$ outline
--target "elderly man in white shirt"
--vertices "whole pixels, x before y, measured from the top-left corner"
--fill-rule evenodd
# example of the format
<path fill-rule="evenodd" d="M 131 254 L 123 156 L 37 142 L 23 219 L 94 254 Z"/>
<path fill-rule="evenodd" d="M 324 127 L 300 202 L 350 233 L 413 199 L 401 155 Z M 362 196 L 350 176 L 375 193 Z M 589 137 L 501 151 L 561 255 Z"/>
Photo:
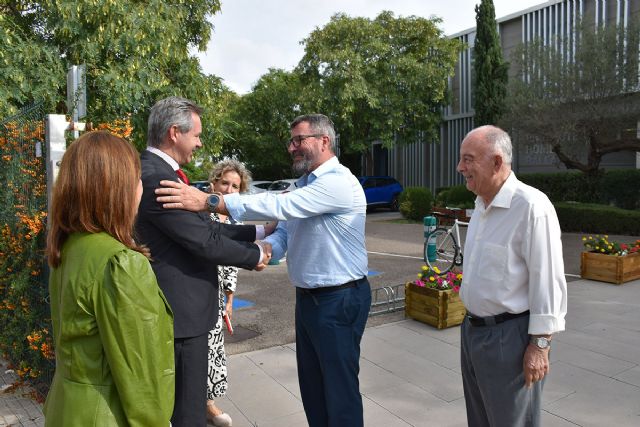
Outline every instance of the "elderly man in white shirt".
<path fill-rule="evenodd" d="M 567 290 L 564 272 L 560 227 L 554 207 L 544 193 L 519 181 L 511 170 L 512 146 L 508 134 L 495 126 L 483 126 L 470 131 L 462 143 L 457 169 L 465 178 L 467 188 L 477 196 L 465 243 L 464 275 L 460 296 L 468 312 L 461 329 L 461 354 L 463 383 L 469 426 L 539 426 L 541 395 L 545 377 L 549 371 L 549 354 L 552 335 L 564 329 L 567 303 Z"/>

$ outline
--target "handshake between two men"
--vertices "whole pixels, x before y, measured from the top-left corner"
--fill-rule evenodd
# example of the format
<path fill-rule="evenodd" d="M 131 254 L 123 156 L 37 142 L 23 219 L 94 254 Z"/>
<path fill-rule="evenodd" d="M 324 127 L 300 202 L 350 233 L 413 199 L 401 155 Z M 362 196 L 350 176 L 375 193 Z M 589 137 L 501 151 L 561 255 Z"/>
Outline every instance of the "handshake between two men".
<path fill-rule="evenodd" d="M 220 193 L 206 193 L 192 186 L 179 182 L 168 180 L 162 180 L 160 183 L 161 187 L 156 189 L 157 201 L 162 204 L 163 208 L 170 209 L 181 209 L 193 212 L 204 212 L 215 213 L 227 216 L 231 216 L 227 209 L 223 195 Z M 260 239 L 254 242 L 260 247 L 262 256 L 260 261 L 255 268 L 256 271 L 261 271 L 265 269 L 272 257 L 272 245 L 268 242 Z M 266 237 L 272 234 L 278 224 L 277 220 L 272 222 L 268 222 L 263 226 L 263 233 L 258 231 L 261 226 L 257 226 L 257 234 Z"/>

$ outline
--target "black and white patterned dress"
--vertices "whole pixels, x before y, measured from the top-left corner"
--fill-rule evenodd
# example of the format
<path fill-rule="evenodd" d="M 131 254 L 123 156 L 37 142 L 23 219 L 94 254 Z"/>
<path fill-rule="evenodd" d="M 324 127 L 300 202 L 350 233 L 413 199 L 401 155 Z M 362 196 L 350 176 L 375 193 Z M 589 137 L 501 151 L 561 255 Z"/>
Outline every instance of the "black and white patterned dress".
<path fill-rule="evenodd" d="M 237 277 L 238 271 L 237 267 L 223 266 L 218 266 L 219 300 L 219 315 L 214 329 L 210 330 L 208 334 L 208 367 L 207 390 L 207 399 L 212 400 L 225 395 L 227 388 L 227 375 L 226 356 L 224 346 L 224 338 L 222 314 L 224 309 L 224 305 L 225 291 L 235 292 L 237 281 Z M 220 222 L 220 218 L 217 213 L 213 213 L 210 218 L 214 221 Z M 239 222 L 231 221 L 228 216 L 224 223 L 230 224 Z"/>

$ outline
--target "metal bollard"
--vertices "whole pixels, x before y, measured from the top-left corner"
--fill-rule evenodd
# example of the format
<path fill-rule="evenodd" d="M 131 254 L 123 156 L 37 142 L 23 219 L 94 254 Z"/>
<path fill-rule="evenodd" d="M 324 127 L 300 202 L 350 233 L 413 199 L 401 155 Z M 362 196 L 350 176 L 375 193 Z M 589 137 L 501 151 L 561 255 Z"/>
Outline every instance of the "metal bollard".
<path fill-rule="evenodd" d="M 435 236 L 430 236 L 431 232 L 435 231 L 437 225 L 437 221 L 436 217 L 432 216 L 425 216 L 423 219 L 424 231 L 424 235 L 425 239 L 428 239 L 427 246 L 427 259 L 431 262 L 436 260 L 436 245 Z"/>

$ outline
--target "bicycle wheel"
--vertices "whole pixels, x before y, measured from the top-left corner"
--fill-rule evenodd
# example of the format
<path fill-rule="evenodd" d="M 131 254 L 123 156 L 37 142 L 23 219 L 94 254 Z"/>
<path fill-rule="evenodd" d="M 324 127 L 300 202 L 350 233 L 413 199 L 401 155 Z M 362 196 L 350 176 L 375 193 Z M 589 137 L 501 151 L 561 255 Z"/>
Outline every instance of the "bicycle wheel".
<path fill-rule="evenodd" d="M 454 266 L 459 254 L 459 248 L 452 234 L 447 229 L 439 228 L 432 232 L 425 241 L 423 254 L 425 263 L 435 271 L 436 266 L 442 275 L 447 272 Z M 429 242 L 434 243 L 434 247 L 429 248 Z"/>

